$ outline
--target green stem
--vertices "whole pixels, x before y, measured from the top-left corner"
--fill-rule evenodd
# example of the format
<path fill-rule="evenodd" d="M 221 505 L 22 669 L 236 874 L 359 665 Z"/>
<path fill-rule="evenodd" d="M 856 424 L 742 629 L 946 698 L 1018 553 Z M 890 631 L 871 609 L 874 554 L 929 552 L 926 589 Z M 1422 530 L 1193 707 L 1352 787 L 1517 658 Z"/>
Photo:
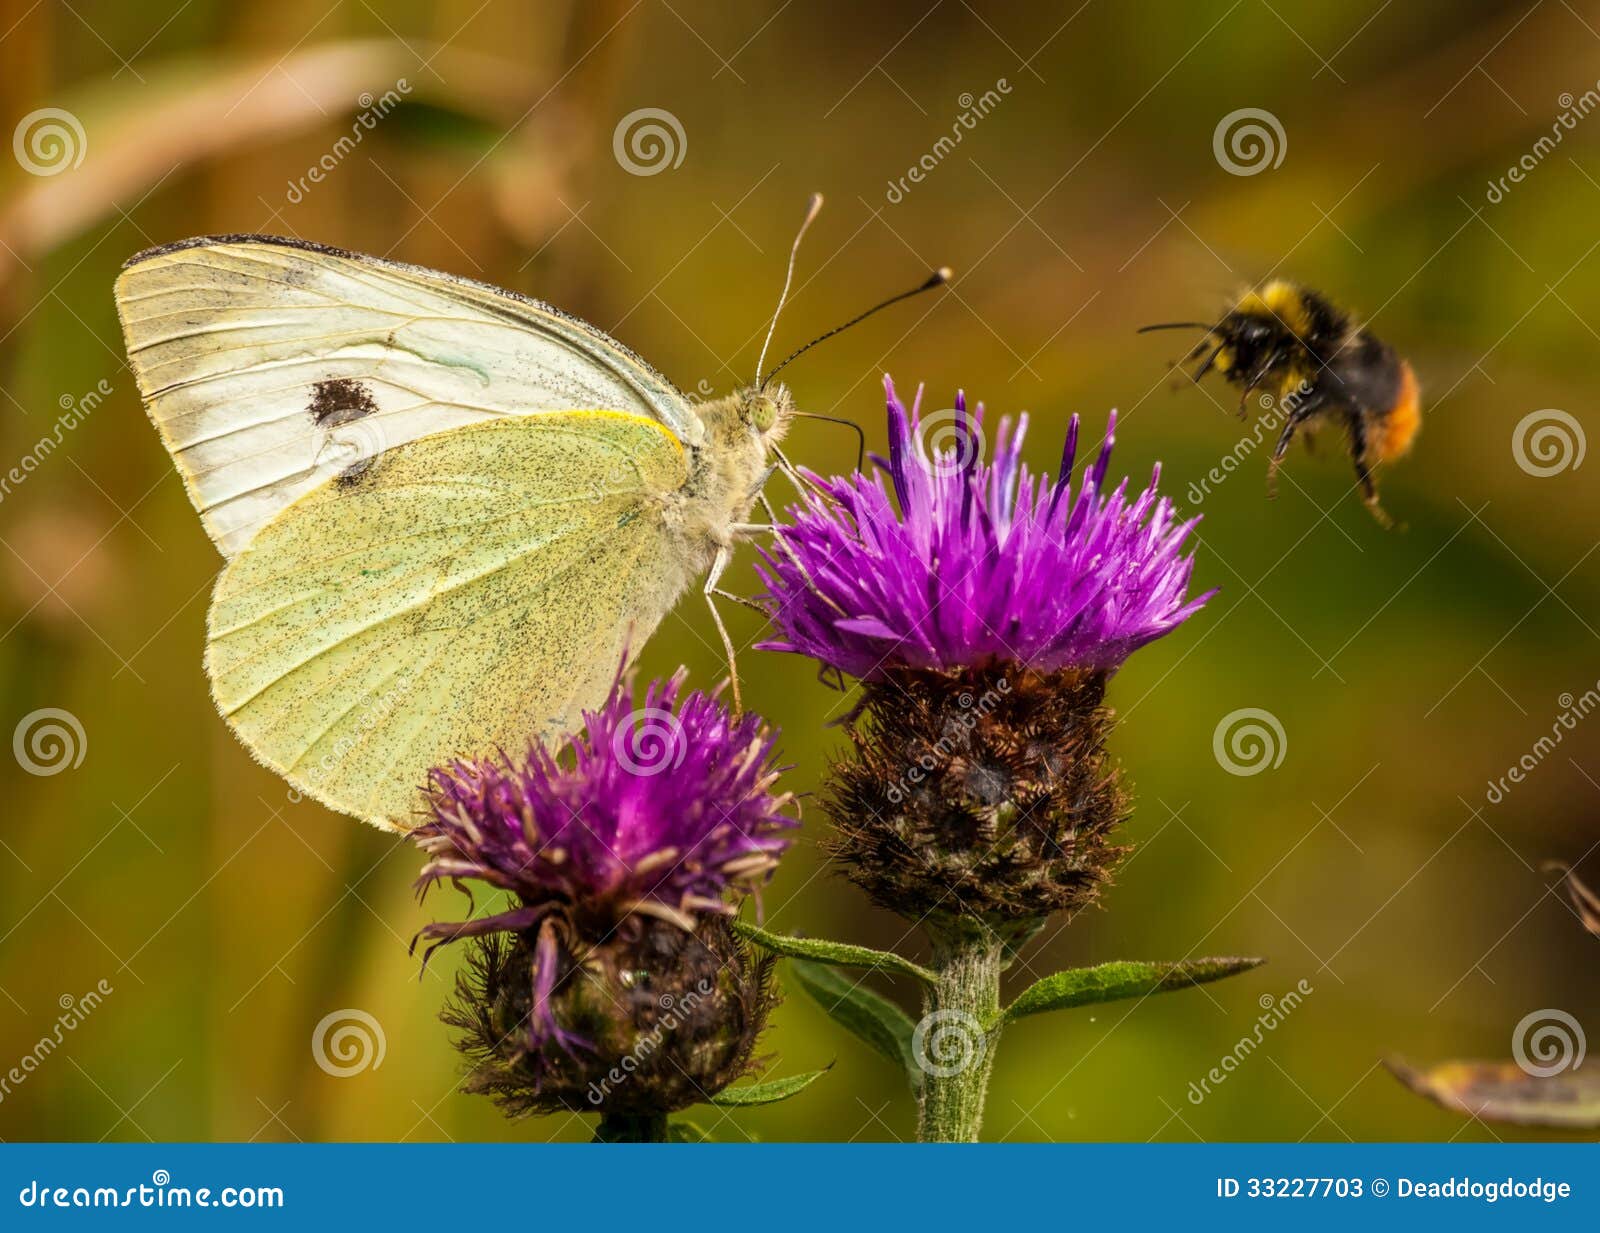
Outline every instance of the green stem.
<path fill-rule="evenodd" d="M 999 1039 L 1000 978 L 1005 959 L 1005 939 L 976 921 L 956 921 L 932 929 L 934 983 L 925 989 L 924 1014 L 913 1043 L 920 1076 L 918 1139 L 924 1142 L 977 1142 L 994 1052 Z"/>
<path fill-rule="evenodd" d="M 632 1114 L 606 1113 L 601 1116 L 592 1141 L 598 1143 L 621 1143 L 668 1142 L 668 1118 L 666 1114 Z"/>

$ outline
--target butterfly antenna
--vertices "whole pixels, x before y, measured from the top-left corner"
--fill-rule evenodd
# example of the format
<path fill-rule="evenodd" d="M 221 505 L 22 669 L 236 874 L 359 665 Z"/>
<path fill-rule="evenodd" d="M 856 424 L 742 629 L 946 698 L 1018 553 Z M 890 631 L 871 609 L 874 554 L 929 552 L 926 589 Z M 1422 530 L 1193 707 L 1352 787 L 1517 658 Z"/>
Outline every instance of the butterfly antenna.
<path fill-rule="evenodd" d="M 792 413 L 797 418 L 807 418 L 844 426 L 852 430 L 858 436 L 858 455 L 856 470 L 860 471 L 864 465 L 866 450 L 866 443 L 864 431 L 861 426 L 853 421 L 838 417 L 814 413 L 802 412 L 797 410 Z"/>
<path fill-rule="evenodd" d="M 775 331 L 778 320 L 789 294 L 796 265 L 798 250 L 803 236 L 820 211 L 824 200 L 821 193 L 812 193 L 808 200 L 805 214 L 792 244 L 784 282 L 758 361 L 756 376 L 757 385 L 762 385 L 761 374 Z"/>
<path fill-rule="evenodd" d="M 856 325 L 893 304 L 947 284 L 953 279 L 953 271 L 948 267 L 940 267 L 918 286 L 888 298 L 842 324 L 820 335 L 793 352 L 759 380 L 759 388 L 764 389 L 774 376 L 796 359 L 820 343 Z"/>

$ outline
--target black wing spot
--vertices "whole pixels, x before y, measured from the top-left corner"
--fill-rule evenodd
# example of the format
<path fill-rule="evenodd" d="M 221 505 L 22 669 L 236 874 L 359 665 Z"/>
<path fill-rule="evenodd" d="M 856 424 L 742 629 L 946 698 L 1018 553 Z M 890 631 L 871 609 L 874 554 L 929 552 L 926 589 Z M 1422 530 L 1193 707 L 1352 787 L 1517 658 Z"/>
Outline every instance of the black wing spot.
<path fill-rule="evenodd" d="M 335 378 L 316 382 L 313 387 L 312 397 L 307 409 L 314 425 L 330 427 L 349 423 L 376 412 L 377 405 L 369 389 L 358 381 L 348 378 Z"/>
<path fill-rule="evenodd" d="M 335 482 L 340 489 L 347 489 L 357 486 L 372 469 L 378 460 L 374 456 L 361 459 L 345 468 L 337 474 Z"/>

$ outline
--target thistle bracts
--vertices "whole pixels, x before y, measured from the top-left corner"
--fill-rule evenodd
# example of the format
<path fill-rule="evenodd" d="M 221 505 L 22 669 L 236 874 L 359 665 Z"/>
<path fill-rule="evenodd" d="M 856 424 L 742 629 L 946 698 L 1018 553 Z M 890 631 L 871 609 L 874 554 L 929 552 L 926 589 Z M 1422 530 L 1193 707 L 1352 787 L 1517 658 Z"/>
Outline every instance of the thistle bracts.
<path fill-rule="evenodd" d="M 775 735 L 754 714 L 734 715 L 715 695 L 682 692 L 682 673 L 648 688 L 641 706 L 633 706 L 631 680 L 619 678 L 604 706 L 585 716 L 585 731 L 558 750 L 533 744 L 522 757 L 462 761 L 434 770 L 426 799 L 432 816 L 412 833 L 429 857 L 417 885 L 423 895 L 436 883 L 475 881 L 510 896 L 461 922 L 432 922 L 419 932 L 429 955 L 441 945 L 464 940 L 471 950 L 446 1015 L 471 1066 L 466 1089 L 493 1095 L 508 1112 L 595 1111 L 611 1126 L 620 1118 L 663 1125 L 666 1114 L 711 1097 L 746 1070 L 771 1003 L 770 961 L 748 951 L 727 926 L 739 903 L 763 884 L 790 841 L 792 796 L 776 791 Z"/>
<path fill-rule="evenodd" d="M 463 1090 L 491 1096 L 508 1115 L 561 1112 L 600 1112 L 613 1119 L 657 1117 L 708 1100 L 751 1069 L 756 1042 L 775 1000 L 771 978 L 772 961 L 737 938 L 721 916 L 704 916 L 692 932 L 657 918 L 633 913 L 595 946 L 559 947 L 553 959 L 553 989 L 539 1008 L 528 974 L 539 966 L 538 945 L 526 932 L 491 934 L 474 943 L 442 1020 L 459 1033 L 455 1043 L 471 1064 Z M 529 1044 L 526 1026 L 540 1012 L 563 1024 L 565 1047 Z"/>
<path fill-rule="evenodd" d="M 971 916 L 996 928 L 1061 912 L 1072 913 L 1091 903 L 1126 849 L 1111 843 L 1111 831 L 1128 816 L 1128 801 L 1105 745 L 1113 717 L 1102 703 L 1106 677 L 1096 670 L 1070 668 L 1042 674 L 998 664 L 943 673 L 894 667 L 863 686 L 861 716 L 847 728 L 852 750 L 832 767 L 826 805 L 835 830 L 823 845 L 875 902 L 912 919 Z"/>

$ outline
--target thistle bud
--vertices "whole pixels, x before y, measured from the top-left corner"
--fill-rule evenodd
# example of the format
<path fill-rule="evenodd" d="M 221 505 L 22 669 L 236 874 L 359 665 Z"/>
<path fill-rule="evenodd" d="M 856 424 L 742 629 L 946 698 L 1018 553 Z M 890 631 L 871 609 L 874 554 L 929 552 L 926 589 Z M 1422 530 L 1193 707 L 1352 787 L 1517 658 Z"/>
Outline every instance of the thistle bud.
<path fill-rule="evenodd" d="M 1028 419 L 1001 419 L 986 464 L 982 404 L 971 415 L 959 394 L 953 412 L 922 419 L 919 397 L 908 414 L 887 382 L 890 449 L 877 475 L 818 481 L 764 556 L 765 603 L 776 634 L 766 648 L 805 654 L 862 682 L 862 702 L 847 729 L 852 749 L 833 769 L 828 795 L 833 853 L 877 902 L 911 919 L 976 916 L 988 923 L 1034 920 L 1089 904 L 1125 850 L 1109 839 L 1128 811 L 1128 799 L 1105 745 L 1114 718 L 1103 702 L 1107 680 L 1132 652 L 1178 627 L 1210 597 L 1187 597 L 1192 560 L 1181 551 L 1195 521 L 1176 523 L 1172 503 L 1158 493 L 1159 467 L 1145 490 L 1130 498 L 1126 481 L 1105 493 L 1116 415 L 1074 494 L 1072 479 L 1080 422 L 1071 418 L 1058 477 L 1032 475 L 1020 456 Z"/>
<path fill-rule="evenodd" d="M 943 673 L 895 667 L 865 685 L 861 717 L 847 729 L 853 754 L 834 763 L 826 804 L 835 829 L 824 845 L 874 901 L 907 917 L 976 916 L 996 926 L 1062 911 L 1072 914 L 1090 903 L 1127 849 L 1111 843 L 1110 834 L 1128 815 L 1128 797 L 1104 745 L 1113 717 L 1103 705 L 1104 674 L 1071 668 L 1041 674 L 1000 666 Z"/>
<path fill-rule="evenodd" d="M 533 745 L 523 759 L 459 762 L 433 772 L 427 797 L 433 816 L 412 834 L 429 857 L 418 884 L 421 893 L 440 881 L 474 880 L 510 894 L 504 909 L 458 923 L 435 922 L 419 932 L 433 948 L 469 940 L 469 957 L 444 1017 L 472 1065 L 465 1088 L 494 1096 L 509 1113 L 593 1111 L 612 1127 L 633 1119 L 664 1121 L 666 1114 L 714 1095 L 746 1070 L 772 1002 L 769 960 L 754 956 L 727 924 L 742 897 L 760 888 L 789 842 L 791 795 L 776 792 L 775 735 L 754 715 L 733 716 L 714 696 L 696 692 L 680 698 L 681 675 L 650 687 L 640 708 L 631 706 L 631 681 L 620 679 L 602 710 L 585 716 L 587 730 L 560 752 Z"/>
<path fill-rule="evenodd" d="M 473 942 L 453 1000 L 441 1017 L 460 1032 L 456 1043 L 471 1065 L 463 1090 L 490 1095 L 509 1114 L 594 1111 L 612 1118 L 650 1118 L 707 1100 L 749 1070 L 757 1040 L 773 1003 L 770 957 L 756 957 L 719 916 L 702 916 L 693 932 L 659 918 L 634 913 L 577 957 L 564 940 L 555 943 L 553 988 L 542 1009 L 560 1028 L 561 1036 L 530 1046 L 526 1027 L 537 1011 L 531 972 L 541 971 L 538 933 L 493 934 Z"/>

